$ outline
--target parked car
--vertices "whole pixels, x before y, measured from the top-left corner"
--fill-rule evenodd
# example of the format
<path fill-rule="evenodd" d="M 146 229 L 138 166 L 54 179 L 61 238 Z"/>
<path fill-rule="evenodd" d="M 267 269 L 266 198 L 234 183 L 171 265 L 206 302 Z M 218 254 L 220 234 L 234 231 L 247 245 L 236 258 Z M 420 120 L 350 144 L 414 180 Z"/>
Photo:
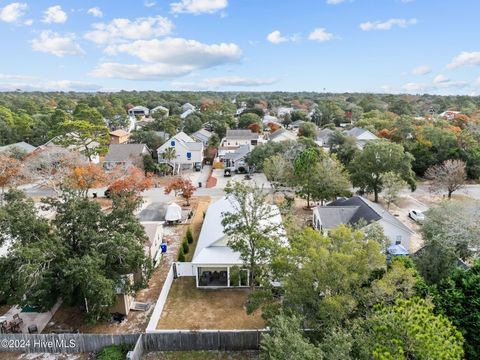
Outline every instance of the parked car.
<path fill-rule="evenodd" d="M 195 172 L 196 170 L 197 172 L 201 171 L 202 167 L 200 162 L 196 162 L 194 165 Z"/>
<path fill-rule="evenodd" d="M 422 222 L 425 220 L 425 216 L 424 213 L 418 210 L 411 209 L 409 213 L 409 217 L 413 220 L 417 222 Z"/>
<path fill-rule="evenodd" d="M 224 177 L 231 177 L 232 175 L 232 170 L 230 168 L 226 168 L 225 170 L 224 168 Z"/>

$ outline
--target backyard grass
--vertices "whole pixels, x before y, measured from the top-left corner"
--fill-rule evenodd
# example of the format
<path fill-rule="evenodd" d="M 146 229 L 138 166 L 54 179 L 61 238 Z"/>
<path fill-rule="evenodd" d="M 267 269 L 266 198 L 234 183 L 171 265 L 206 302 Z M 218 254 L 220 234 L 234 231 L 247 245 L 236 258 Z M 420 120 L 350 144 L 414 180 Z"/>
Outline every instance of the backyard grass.
<path fill-rule="evenodd" d="M 264 329 L 265 323 L 259 311 L 251 315 L 247 315 L 245 307 L 249 291 L 248 289 L 225 289 L 213 290 L 197 289 L 195 286 L 195 279 L 192 277 L 184 277 L 174 280 L 166 303 L 156 329 L 174 329 L 183 330 L 218 329 L 226 330 L 241 329 Z"/>
<path fill-rule="evenodd" d="M 150 353 L 144 356 L 143 360 L 254 360 L 258 359 L 258 351 L 240 351 L 236 352 L 230 351 L 178 351 L 176 352 L 160 352 Z"/>

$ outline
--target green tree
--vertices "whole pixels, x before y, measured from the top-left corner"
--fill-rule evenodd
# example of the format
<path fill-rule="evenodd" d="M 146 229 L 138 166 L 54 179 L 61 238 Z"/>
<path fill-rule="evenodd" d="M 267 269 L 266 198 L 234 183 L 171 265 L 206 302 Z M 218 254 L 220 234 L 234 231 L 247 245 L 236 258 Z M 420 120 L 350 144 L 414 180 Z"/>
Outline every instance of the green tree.
<path fill-rule="evenodd" d="M 310 122 L 305 122 L 301 124 L 299 128 L 299 135 L 308 138 L 313 139 L 317 136 L 318 132 L 318 130 L 315 124 Z"/>
<path fill-rule="evenodd" d="M 294 316 L 290 317 L 280 315 L 273 319 L 271 323 L 271 331 L 262 337 L 261 346 L 261 352 L 260 359 L 269 360 L 282 360 L 286 359 L 297 360 L 318 360 L 325 359 L 324 354 L 321 350 L 304 337 L 300 325 L 300 319 Z"/>
<path fill-rule="evenodd" d="M 474 266 L 467 270 L 461 269 L 456 270 L 447 278 L 440 282 L 438 286 L 433 300 L 436 306 L 436 311 L 448 317 L 453 324 L 459 328 L 462 332 L 465 339 L 465 354 L 467 359 L 473 360 L 480 358 L 480 263 L 478 260 Z"/>
<path fill-rule="evenodd" d="M 416 187 L 414 174 L 412 170 L 412 165 L 413 157 L 409 153 L 405 153 L 402 146 L 384 141 L 374 141 L 367 143 L 362 151 L 356 154 L 349 167 L 352 182 L 354 187 L 358 187 L 362 192 L 373 192 L 375 197 L 375 202 L 378 202 L 378 194 L 384 189 L 384 177 L 386 173 L 392 172 L 400 175 L 401 178 L 408 183 L 413 192 Z"/>
<path fill-rule="evenodd" d="M 275 256 L 280 245 L 281 230 L 277 224 L 273 224 L 267 221 L 278 213 L 278 209 L 267 202 L 267 195 L 261 188 L 256 185 L 251 186 L 240 182 L 228 185 L 225 189 L 228 198 L 234 210 L 223 214 L 222 224 L 224 228 L 225 233 L 228 237 L 228 244 L 234 251 L 238 251 L 246 269 L 249 271 L 249 287 L 254 290 L 256 283 L 261 283 L 268 274 L 267 268 L 269 263 Z"/>
<path fill-rule="evenodd" d="M 293 166 L 293 172 L 295 184 L 298 188 L 299 195 L 307 200 L 307 207 L 310 207 L 310 200 L 316 198 L 318 181 L 318 165 L 320 161 L 320 156 L 318 151 L 312 148 L 303 151 L 295 158 Z"/>
<path fill-rule="evenodd" d="M 362 325 L 365 330 L 366 345 L 363 351 L 365 358 L 384 359 L 462 359 L 464 354 L 463 347 L 463 338 L 460 332 L 443 316 L 433 314 L 433 306 L 422 299 L 413 298 L 408 300 L 398 299 L 393 306 L 379 306 L 371 316 L 364 321 Z"/>
<path fill-rule="evenodd" d="M 403 189 L 408 185 L 401 177 L 398 173 L 392 172 L 386 172 L 383 177 L 383 196 L 387 205 L 387 209 L 389 209 L 390 205 L 398 199 L 399 192 Z"/>
<path fill-rule="evenodd" d="M 385 256 L 381 254 L 379 244 L 372 240 L 366 239 L 363 233 L 344 226 L 331 231 L 327 237 L 312 229 L 307 228 L 290 240 L 291 246 L 291 252 L 288 256 L 289 261 L 282 282 L 285 291 L 283 305 L 286 310 L 302 315 L 305 327 L 325 332 L 340 325 L 356 312 L 362 288 L 371 278 L 374 273 L 385 267 Z"/>
<path fill-rule="evenodd" d="M 255 124 L 262 125 L 262 121 L 260 117 L 257 115 L 253 113 L 243 113 L 239 118 L 238 123 L 238 127 L 242 129 L 247 129 L 250 125 Z"/>
<path fill-rule="evenodd" d="M 60 135 L 55 142 L 65 147 L 74 147 L 76 148 L 91 161 L 94 156 L 106 153 L 109 141 L 108 128 L 104 125 L 99 125 L 93 124 L 87 121 L 67 121 L 59 124 L 59 133 Z"/>

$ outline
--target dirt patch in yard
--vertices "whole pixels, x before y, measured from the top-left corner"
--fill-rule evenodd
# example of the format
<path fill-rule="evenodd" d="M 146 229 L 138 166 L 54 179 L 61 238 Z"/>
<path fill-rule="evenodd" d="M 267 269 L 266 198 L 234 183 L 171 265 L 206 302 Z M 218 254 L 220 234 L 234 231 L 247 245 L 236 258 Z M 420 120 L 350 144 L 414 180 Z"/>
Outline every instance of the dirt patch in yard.
<path fill-rule="evenodd" d="M 191 277 L 183 277 L 175 280 L 170 290 L 168 298 L 160 319 L 156 329 L 190 329 L 194 330 L 207 329 L 222 329 L 226 330 L 241 329 L 261 329 L 265 327 L 265 323 L 259 311 L 251 315 L 247 315 L 245 308 L 245 304 L 249 293 L 249 289 L 223 289 L 213 290 L 197 289 L 195 286 L 195 278 Z"/>
<path fill-rule="evenodd" d="M 185 256 L 185 261 L 189 263 L 192 259 L 196 248 L 197 243 L 204 219 L 204 213 L 207 209 L 211 201 L 211 197 L 198 197 L 198 202 L 196 205 L 196 211 L 191 223 L 191 227 L 193 235 L 194 240 L 192 244 L 190 244 L 190 248 L 189 252 Z"/>

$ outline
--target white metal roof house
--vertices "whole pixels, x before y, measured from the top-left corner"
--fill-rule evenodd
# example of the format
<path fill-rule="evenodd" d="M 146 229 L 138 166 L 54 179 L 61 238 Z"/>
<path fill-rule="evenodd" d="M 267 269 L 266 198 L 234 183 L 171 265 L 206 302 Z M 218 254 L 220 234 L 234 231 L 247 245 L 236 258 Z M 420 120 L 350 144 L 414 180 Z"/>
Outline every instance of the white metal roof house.
<path fill-rule="evenodd" d="M 379 138 L 368 130 L 357 127 L 352 128 L 352 129 L 345 131 L 345 135 L 353 137 L 356 139 L 357 146 L 361 149 L 363 149 L 363 148 L 368 141 L 374 141 L 379 140 Z"/>
<path fill-rule="evenodd" d="M 182 105 L 181 108 L 184 111 L 190 110 L 194 110 L 194 111 L 196 110 L 195 106 L 190 103 L 186 103 Z"/>
<path fill-rule="evenodd" d="M 5 152 L 15 151 L 16 150 L 22 152 L 26 154 L 29 154 L 36 150 L 36 147 L 30 144 L 23 141 L 22 142 L 18 142 L 16 143 L 3 146 L 0 147 L 0 153 Z"/>
<path fill-rule="evenodd" d="M 149 109 L 143 106 L 136 106 L 128 110 L 128 115 L 131 116 L 145 116 L 143 117 L 149 116 L 150 111 L 149 110 Z"/>
<path fill-rule="evenodd" d="M 236 211 L 231 198 L 224 197 L 219 200 L 211 204 L 207 210 L 201 232 L 199 236 L 198 243 L 191 263 L 196 281 L 197 287 L 217 288 L 221 288 L 241 286 L 248 286 L 248 270 L 241 269 L 243 262 L 239 253 L 231 249 L 228 245 L 229 238 L 224 232 L 224 228 L 221 222 L 225 213 L 232 213 Z M 277 225 L 279 241 L 284 245 L 286 244 L 286 238 L 279 209 L 274 205 L 268 205 L 272 207 L 274 214 L 269 220 L 268 226 Z M 231 272 L 232 268 L 241 270 L 234 276 Z"/>
<path fill-rule="evenodd" d="M 162 146 L 157 149 L 159 163 L 165 163 L 169 164 L 173 167 L 175 172 L 184 169 L 192 169 L 196 163 L 203 163 L 203 156 L 204 146 L 202 142 L 197 142 L 189 136 L 183 132 L 180 132 L 165 142 Z M 163 155 L 168 148 L 172 148 L 175 149 L 175 158 L 171 160 L 165 159 Z"/>
<path fill-rule="evenodd" d="M 168 117 L 169 115 L 169 109 L 163 106 L 158 106 L 149 111 L 152 116 L 155 112 L 161 111 L 165 114 L 164 117 Z"/>
<path fill-rule="evenodd" d="M 202 142 L 206 147 L 208 144 L 209 139 L 213 136 L 213 133 L 203 128 L 190 135 L 195 141 Z"/>
<path fill-rule="evenodd" d="M 410 249 L 410 241 L 413 231 L 382 207 L 378 204 L 372 202 L 365 198 L 359 196 L 355 196 L 350 198 L 341 198 L 332 202 L 325 206 L 318 206 L 313 211 L 313 227 L 322 233 L 326 233 L 330 230 L 342 224 L 347 225 L 355 225 L 362 221 L 366 222 L 366 227 L 375 222 L 379 223 L 382 227 L 386 236 L 390 239 L 391 245 L 401 245 L 408 250 Z"/>
<path fill-rule="evenodd" d="M 192 114 L 195 113 L 195 109 L 189 109 L 185 111 L 180 115 L 181 120 L 182 119 L 185 119 Z"/>

